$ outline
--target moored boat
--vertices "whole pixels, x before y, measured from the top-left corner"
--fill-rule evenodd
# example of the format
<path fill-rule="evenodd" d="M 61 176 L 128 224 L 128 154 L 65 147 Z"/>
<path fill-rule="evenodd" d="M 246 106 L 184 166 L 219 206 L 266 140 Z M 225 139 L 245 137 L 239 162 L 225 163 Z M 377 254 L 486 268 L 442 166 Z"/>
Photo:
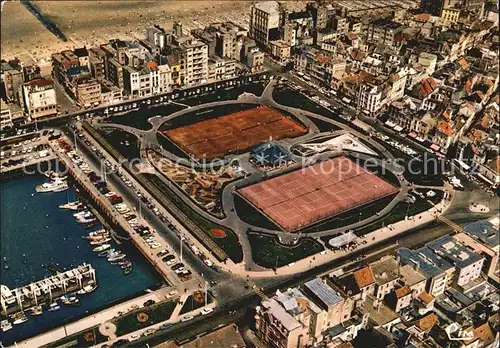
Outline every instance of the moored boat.
<path fill-rule="evenodd" d="M 112 246 L 109 244 L 103 244 L 99 246 L 94 248 L 93 251 L 96 252 L 102 252 L 110 248 Z"/>
<path fill-rule="evenodd" d="M 56 303 L 58 302 L 54 302 L 50 304 L 49 307 L 48 311 L 56 311 L 60 309 L 60 306 Z"/>
<path fill-rule="evenodd" d="M 12 330 L 12 325 L 7 319 L 0 321 L 1 330 L 4 332 L 9 331 L 11 328 Z"/>
<path fill-rule="evenodd" d="M 85 286 L 80 290 L 76 293 L 79 294 L 87 294 L 93 292 L 96 288 L 97 290 L 98 285 L 96 284 L 91 284 L 86 286 Z"/>
<path fill-rule="evenodd" d="M 111 241 L 111 238 L 105 238 L 98 240 L 94 240 L 89 243 L 92 245 L 101 245 L 110 241 Z"/>
<path fill-rule="evenodd" d="M 25 312 L 18 312 L 12 316 L 13 322 L 14 325 L 18 325 L 23 323 L 27 321 L 28 319 L 24 313 Z"/>
<path fill-rule="evenodd" d="M 120 260 L 126 257 L 126 254 L 119 254 L 119 255 L 108 257 L 108 261 L 111 262 Z"/>
<path fill-rule="evenodd" d="M 51 192 L 60 192 L 68 189 L 68 185 L 66 182 L 62 181 L 56 181 L 54 182 L 46 183 L 36 186 L 36 192 L 40 193 Z"/>
<path fill-rule="evenodd" d="M 80 304 L 80 302 L 78 298 L 74 296 L 68 296 L 70 297 L 63 296 L 60 298 L 63 304 L 71 306 L 79 306 Z"/>
<path fill-rule="evenodd" d="M 88 224 L 96 222 L 96 218 L 92 217 L 93 218 L 84 218 L 78 217 L 77 220 L 78 223 L 84 224 Z"/>
<path fill-rule="evenodd" d="M 67 202 L 69 203 L 59 205 L 59 208 L 64 209 L 76 211 L 77 210 L 81 207 L 81 202 L 77 201 L 73 201 L 75 202 Z"/>
<path fill-rule="evenodd" d="M 127 275 L 131 273 L 132 271 L 132 267 L 128 267 L 130 268 L 126 268 L 123 273 L 125 274 L 123 275 Z"/>
<path fill-rule="evenodd" d="M 31 309 L 31 315 L 33 316 L 37 316 L 43 314 L 43 310 L 41 305 L 37 306 L 36 306 L 32 308 Z"/>

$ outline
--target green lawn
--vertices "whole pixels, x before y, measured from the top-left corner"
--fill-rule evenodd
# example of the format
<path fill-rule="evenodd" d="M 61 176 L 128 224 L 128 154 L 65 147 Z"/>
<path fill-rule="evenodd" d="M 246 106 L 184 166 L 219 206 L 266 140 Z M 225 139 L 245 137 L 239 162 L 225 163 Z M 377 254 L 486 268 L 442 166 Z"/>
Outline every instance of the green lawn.
<path fill-rule="evenodd" d="M 245 222 L 254 226 L 274 230 L 280 230 L 280 228 L 267 217 L 255 208 L 243 198 L 240 195 L 236 194 L 234 196 L 235 209 L 239 216 L 241 220 Z"/>
<path fill-rule="evenodd" d="M 169 301 L 154 305 L 146 308 L 142 308 L 128 314 L 117 319 L 113 322 L 117 327 L 117 337 L 149 326 L 169 319 L 177 303 Z M 140 313 L 145 313 L 149 317 L 148 321 L 143 323 L 138 321 L 137 316 Z"/>
<path fill-rule="evenodd" d="M 323 246 L 321 244 L 310 238 L 303 238 L 298 245 L 291 247 L 284 246 L 278 243 L 277 238 L 273 236 L 249 232 L 248 236 L 252 249 L 253 260 L 259 265 L 266 268 L 280 267 L 299 260 L 311 255 L 318 253 L 324 250 Z"/>

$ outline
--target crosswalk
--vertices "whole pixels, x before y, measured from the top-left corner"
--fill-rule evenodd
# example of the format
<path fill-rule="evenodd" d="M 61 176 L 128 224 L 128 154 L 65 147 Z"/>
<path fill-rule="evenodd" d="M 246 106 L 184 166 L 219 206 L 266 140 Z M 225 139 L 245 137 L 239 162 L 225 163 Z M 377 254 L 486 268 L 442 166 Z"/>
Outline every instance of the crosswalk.
<path fill-rule="evenodd" d="M 249 286 L 262 300 L 266 298 L 268 298 L 267 297 L 264 292 L 263 292 L 261 288 L 260 288 L 248 278 L 246 278 L 245 281 Z"/>
<path fill-rule="evenodd" d="M 441 215 L 438 218 L 438 219 L 454 229 L 456 231 L 460 232 L 464 232 L 461 226 L 452 221 L 445 217 Z"/>

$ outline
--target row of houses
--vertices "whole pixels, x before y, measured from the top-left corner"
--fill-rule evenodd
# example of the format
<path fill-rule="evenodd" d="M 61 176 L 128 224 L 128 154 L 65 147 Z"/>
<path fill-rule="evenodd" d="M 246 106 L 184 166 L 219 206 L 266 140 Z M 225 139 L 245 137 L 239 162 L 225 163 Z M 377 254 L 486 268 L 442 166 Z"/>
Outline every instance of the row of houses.
<path fill-rule="evenodd" d="M 264 299 L 256 309 L 255 321 L 256 334 L 266 345 L 276 347 L 352 347 L 351 343 L 362 332 L 362 338 L 374 336 L 373 347 L 377 336 L 384 336 L 388 346 L 398 347 L 405 346 L 425 347 L 448 346 L 460 332 L 470 332 L 469 336 L 454 343 L 458 347 L 493 347 L 498 345 L 498 314 L 499 298 L 493 283 L 498 281 L 498 245 L 493 242 L 499 235 L 499 219 L 489 219 L 464 226 L 464 232 L 439 238 L 416 250 L 398 249 L 395 256 L 389 255 L 367 265 L 349 272 L 338 270 L 323 278 L 315 278 L 298 287 L 276 292 L 274 296 Z M 483 312 L 473 311 L 485 305 Z M 457 309 L 461 316 L 452 310 Z"/>

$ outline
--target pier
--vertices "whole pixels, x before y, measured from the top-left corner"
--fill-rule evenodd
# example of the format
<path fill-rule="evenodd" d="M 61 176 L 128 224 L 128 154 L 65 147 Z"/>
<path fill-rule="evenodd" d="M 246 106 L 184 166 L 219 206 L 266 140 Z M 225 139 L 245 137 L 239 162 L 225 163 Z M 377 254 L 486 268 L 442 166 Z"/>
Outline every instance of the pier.
<path fill-rule="evenodd" d="M 28 308 L 46 303 L 50 303 L 57 298 L 69 293 L 75 292 L 80 290 L 86 286 L 96 284 L 96 276 L 94 268 L 89 264 L 82 264 L 73 269 L 58 273 L 52 276 L 12 290 L 5 285 L 1 285 L 1 294 L 0 298 L 1 306 L 1 315 L 5 316 L 17 312 L 22 311 Z"/>

